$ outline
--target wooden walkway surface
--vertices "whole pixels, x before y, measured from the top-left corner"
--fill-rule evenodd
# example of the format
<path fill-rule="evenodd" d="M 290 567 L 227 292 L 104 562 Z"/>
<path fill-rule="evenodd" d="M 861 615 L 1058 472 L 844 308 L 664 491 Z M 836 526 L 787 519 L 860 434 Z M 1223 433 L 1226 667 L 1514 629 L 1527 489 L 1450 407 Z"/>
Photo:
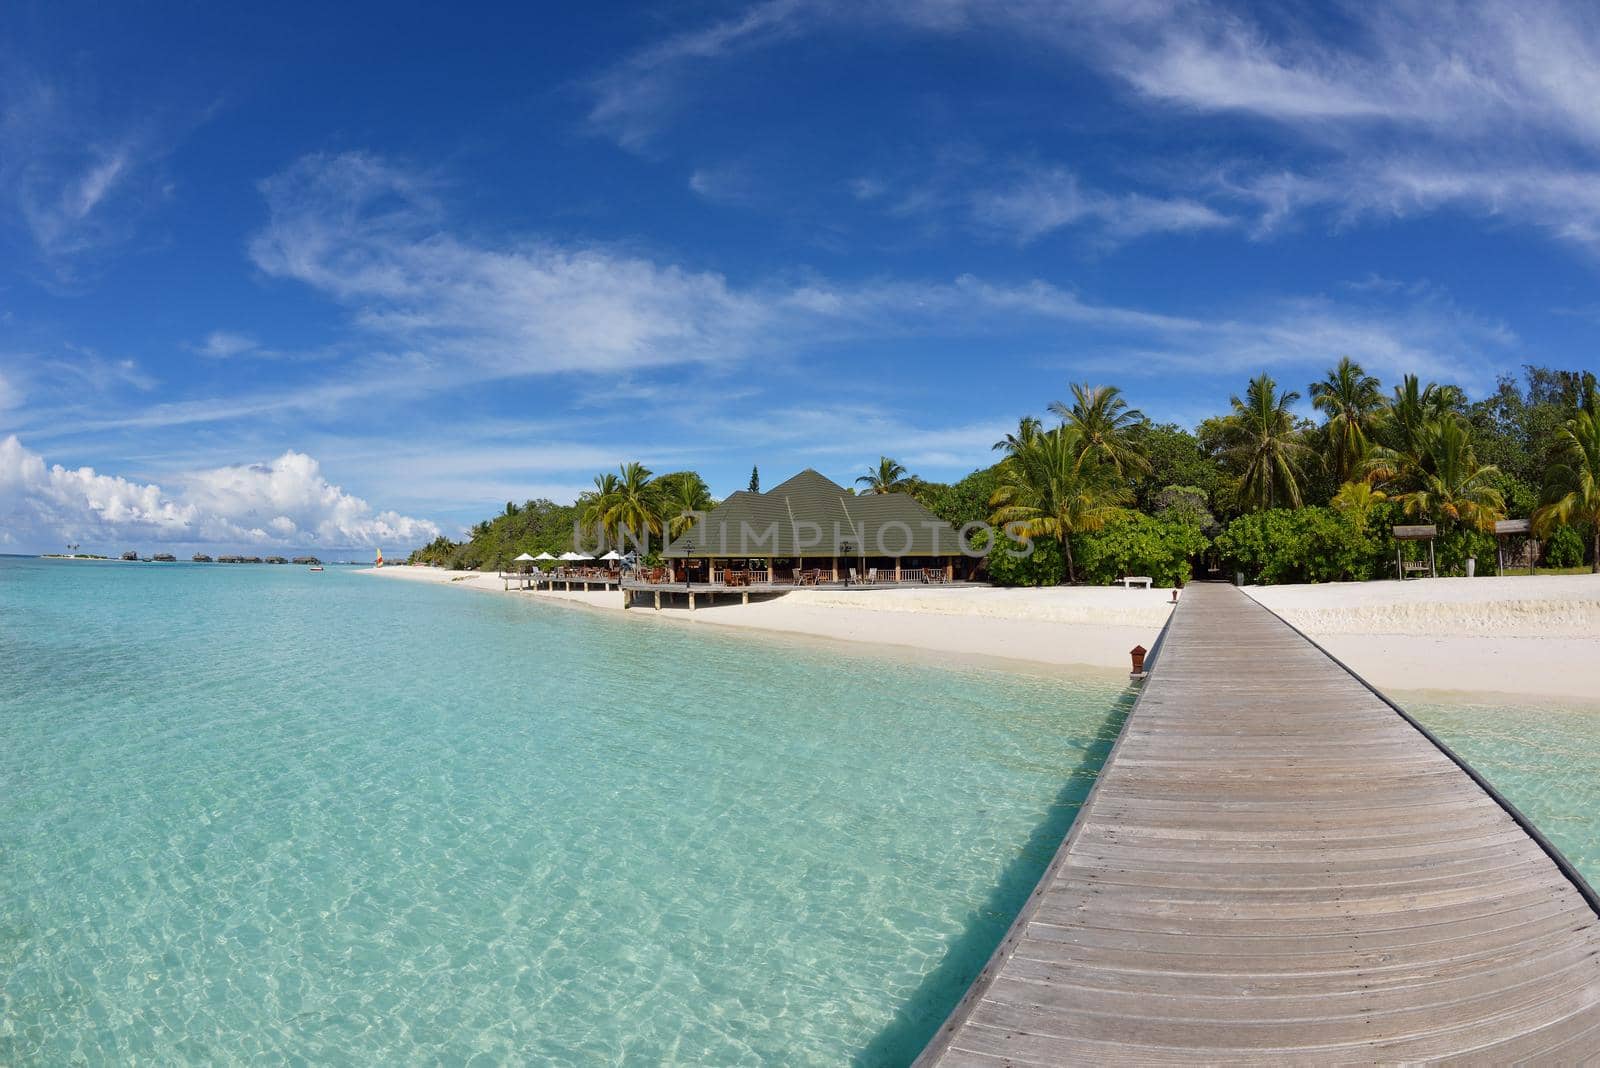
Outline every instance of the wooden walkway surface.
<path fill-rule="evenodd" d="M 994 957 L 918 1062 L 945 1066 L 1179 1061 L 1348 1062 L 1458 1058 L 1479 1063 L 1600 1061 L 1600 924 L 1587 893 L 1495 797 L 1362 682 L 1281 621 L 1232 586 L 1196 584 L 1184 591 L 1143 692 L 1073 829 Z"/>

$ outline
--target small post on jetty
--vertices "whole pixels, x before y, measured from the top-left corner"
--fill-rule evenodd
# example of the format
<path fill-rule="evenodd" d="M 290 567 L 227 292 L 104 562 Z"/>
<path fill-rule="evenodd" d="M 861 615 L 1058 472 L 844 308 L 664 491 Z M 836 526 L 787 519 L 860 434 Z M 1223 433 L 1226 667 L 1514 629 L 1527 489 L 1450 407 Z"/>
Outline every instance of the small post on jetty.
<path fill-rule="evenodd" d="M 1148 651 L 1141 645 L 1136 645 L 1130 652 L 1131 664 L 1130 680 L 1135 683 L 1141 682 L 1148 676 L 1145 667 L 1145 659 Z"/>

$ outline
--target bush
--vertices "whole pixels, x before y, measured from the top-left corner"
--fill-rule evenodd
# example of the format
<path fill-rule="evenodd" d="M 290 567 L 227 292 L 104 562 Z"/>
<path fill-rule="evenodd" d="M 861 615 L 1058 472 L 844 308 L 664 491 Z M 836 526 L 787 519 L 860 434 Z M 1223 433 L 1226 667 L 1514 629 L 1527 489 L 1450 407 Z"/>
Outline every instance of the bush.
<path fill-rule="evenodd" d="M 1268 584 L 1365 579 L 1372 576 L 1376 545 L 1357 519 L 1329 508 L 1311 507 L 1296 509 L 1274 509 L 1247 514 L 1229 523 L 1214 544 L 1227 572 L 1242 571 L 1249 581 Z"/>
<path fill-rule="evenodd" d="M 1176 519 L 1155 519 L 1140 513 L 1129 513 L 1126 517 L 1109 524 L 1099 531 L 1077 535 L 1074 539 L 1074 553 L 1080 576 L 1090 585 L 1105 585 L 1124 575 L 1148 575 L 1159 586 L 1178 586 L 1188 581 L 1191 574 L 1190 560 L 1205 551 L 1208 543 L 1197 523 Z"/>
<path fill-rule="evenodd" d="M 1559 526 L 1544 547 L 1544 565 L 1553 568 L 1572 568 L 1581 566 L 1584 562 L 1585 547 L 1583 538 L 1571 525 Z"/>
<path fill-rule="evenodd" d="M 1465 562 L 1468 557 L 1475 557 L 1478 563 L 1477 574 L 1481 576 L 1494 574 L 1497 547 L 1494 536 L 1472 528 L 1459 526 L 1442 532 L 1435 542 L 1436 567 L 1440 575 L 1465 575 Z"/>
<path fill-rule="evenodd" d="M 1057 585 L 1066 577 L 1064 557 L 1059 543 L 1054 538 L 1034 538 L 1028 544 L 1032 550 L 1026 555 L 1013 555 L 1023 553 L 1027 549 L 1000 533 L 998 546 L 985 556 L 985 564 L 990 580 L 999 585 L 1011 587 Z M 985 531 L 973 536 L 972 547 L 980 551 L 986 548 L 991 535 Z"/>
<path fill-rule="evenodd" d="M 1209 509 L 1207 495 L 1200 487 L 1172 485 L 1166 487 L 1155 496 L 1151 513 L 1156 519 L 1182 521 L 1199 528 L 1202 534 L 1213 538 L 1221 528 Z"/>
<path fill-rule="evenodd" d="M 958 529 L 967 523 L 987 520 L 992 510 L 988 503 L 998 484 L 998 467 L 990 467 L 973 472 L 951 485 L 925 483 L 915 496 L 937 516 Z"/>

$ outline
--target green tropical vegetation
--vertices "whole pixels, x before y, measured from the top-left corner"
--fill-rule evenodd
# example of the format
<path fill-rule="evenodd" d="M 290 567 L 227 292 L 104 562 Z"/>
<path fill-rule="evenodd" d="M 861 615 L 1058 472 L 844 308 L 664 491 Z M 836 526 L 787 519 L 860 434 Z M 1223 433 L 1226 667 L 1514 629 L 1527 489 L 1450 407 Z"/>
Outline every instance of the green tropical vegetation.
<path fill-rule="evenodd" d="M 1554 463 L 1547 469 L 1543 505 L 1535 514 L 1535 523 L 1540 530 L 1570 530 L 1575 522 L 1588 527 L 1593 543 L 1590 559 L 1593 571 L 1600 574 L 1600 391 L 1590 382 L 1583 398 L 1583 407 L 1568 420 L 1557 436 L 1553 454 Z"/>
<path fill-rule="evenodd" d="M 863 486 L 871 493 L 882 494 L 900 491 L 907 488 L 909 482 L 907 469 L 900 463 L 887 457 L 881 457 L 877 466 L 855 480 L 856 484 Z"/>
<path fill-rule="evenodd" d="M 861 493 L 907 493 L 957 528 L 990 523 L 1026 543 L 1008 540 L 985 560 L 988 577 L 1001 584 L 1105 583 L 1123 574 L 1148 575 L 1161 584 L 1180 584 L 1199 570 L 1241 573 L 1251 582 L 1312 582 L 1393 577 L 1396 558 L 1419 550 L 1395 543 L 1390 528 L 1403 523 L 1434 523 L 1440 574 L 1464 574 L 1469 557 L 1493 573 L 1496 519 L 1532 518 L 1541 565 L 1552 569 L 1600 568 L 1600 397 L 1593 373 L 1531 366 L 1499 378 L 1490 394 L 1474 402 L 1457 386 L 1408 375 L 1387 387 L 1355 361 L 1342 357 L 1302 393 L 1262 373 L 1247 381 L 1226 412 L 1189 427 L 1151 421 L 1113 385 L 1070 384 L 1070 400 L 1049 403 L 1045 420 L 1028 414 L 994 444 L 997 461 L 950 483 L 924 479 L 888 455 L 854 480 Z M 412 561 L 462 568 L 504 568 L 520 552 L 558 554 L 572 548 L 574 523 L 616 532 L 620 526 L 675 538 L 714 502 L 703 478 L 691 470 L 658 475 L 635 463 L 595 477 L 594 487 L 571 505 L 529 500 L 473 527 L 465 541 L 440 538 L 412 554 Z M 759 471 L 753 466 L 748 488 L 759 492 Z"/>
<path fill-rule="evenodd" d="M 1073 551 L 1073 536 L 1097 531 L 1122 514 L 1122 506 L 1132 501 L 1132 492 L 1114 476 L 1120 473 L 1107 453 L 1088 442 L 1077 428 L 1068 422 L 1021 447 L 1002 462 L 998 485 L 989 502 L 995 508 L 990 517 L 991 524 L 1029 539 L 1052 538 L 1060 545 L 1069 581 L 1078 581 Z"/>

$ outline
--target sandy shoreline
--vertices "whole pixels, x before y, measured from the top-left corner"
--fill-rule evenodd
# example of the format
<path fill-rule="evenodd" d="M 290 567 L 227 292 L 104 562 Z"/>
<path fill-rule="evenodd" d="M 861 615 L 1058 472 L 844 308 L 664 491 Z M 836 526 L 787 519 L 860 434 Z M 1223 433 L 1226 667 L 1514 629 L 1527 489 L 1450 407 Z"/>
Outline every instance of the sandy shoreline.
<path fill-rule="evenodd" d="M 1539 698 L 1600 705 L 1600 576 L 1559 576 L 1424 580 L 1248 588 L 1246 592 L 1302 630 L 1379 687 L 1397 692 L 1469 693 L 1480 699 Z M 1170 612 L 1170 591 L 1080 587 L 1039 589 L 925 588 L 862 591 L 800 590 L 765 601 L 684 608 L 623 610 L 620 593 L 545 591 L 512 595 L 615 612 L 634 618 L 717 626 L 917 650 L 918 654 L 1060 669 L 1126 672 L 1131 647 L 1152 644 Z M 502 593 L 497 575 L 394 566 L 361 573 Z"/>

